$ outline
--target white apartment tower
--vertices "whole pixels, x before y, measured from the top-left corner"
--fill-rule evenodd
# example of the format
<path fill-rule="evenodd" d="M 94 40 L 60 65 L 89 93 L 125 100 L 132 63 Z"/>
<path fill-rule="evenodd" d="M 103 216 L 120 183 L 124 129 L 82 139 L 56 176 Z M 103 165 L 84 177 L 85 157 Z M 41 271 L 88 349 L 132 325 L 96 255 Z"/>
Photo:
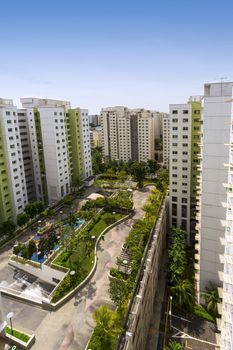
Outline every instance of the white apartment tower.
<path fill-rule="evenodd" d="M 163 152 L 163 164 L 165 168 L 169 168 L 170 147 L 170 119 L 169 114 L 165 114 L 163 115 L 162 124 L 162 134 Z"/>
<path fill-rule="evenodd" d="M 15 221 L 17 214 L 23 212 L 25 206 L 28 202 L 26 182 L 25 176 L 24 165 L 19 124 L 17 113 L 17 109 L 13 104 L 13 100 L 0 99 L 0 223 L 9 220 Z"/>
<path fill-rule="evenodd" d="M 200 151 L 201 116 L 201 102 L 191 97 L 189 103 L 185 104 L 174 104 L 170 105 L 170 156 L 169 165 L 170 203 L 170 226 L 180 227 L 187 232 L 187 242 L 190 243 L 194 239 L 196 222 L 195 215 L 197 208 L 197 203 L 196 199 L 198 187 L 198 166 L 200 161 L 198 158 Z"/>
<path fill-rule="evenodd" d="M 233 83 L 223 83 L 217 83 L 205 84 L 204 89 L 203 128 L 202 153 L 201 200 L 201 213 L 196 217 L 199 219 L 196 250 L 196 275 L 198 298 L 201 302 L 201 294 L 205 289 L 211 283 L 219 287 L 220 295 L 222 298 L 221 319 L 218 323 L 218 327 L 221 332 L 220 339 L 220 350 L 231 350 L 233 347 L 233 275 L 233 237 L 232 214 L 233 210 L 232 193 L 232 128 L 233 120 L 232 99 L 233 95 L 232 90 Z"/>
<path fill-rule="evenodd" d="M 108 107 L 101 110 L 102 141 L 103 149 L 103 155 L 105 159 L 111 159 L 122 160 L 126 162 L 130 160 L 145 161 L 155 158 L 155 137 L 162 134 L 162 125 L 158 120 L 161 114 L 142 109 L 129 109 L 125 107 Z M 158 124 L 161 130 L 157 130 Z"/>

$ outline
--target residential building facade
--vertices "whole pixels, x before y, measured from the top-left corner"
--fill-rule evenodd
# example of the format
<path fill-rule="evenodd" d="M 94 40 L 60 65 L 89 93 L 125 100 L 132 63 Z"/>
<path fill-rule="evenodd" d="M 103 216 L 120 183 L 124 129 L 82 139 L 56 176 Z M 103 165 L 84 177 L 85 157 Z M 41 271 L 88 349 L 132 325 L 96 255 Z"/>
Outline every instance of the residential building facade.
<path fill-rule="evenodd" d="M 162 141 L 163 159 L 163 166 L 168 169 L 169 167 L 170 148 L 170 119 L 169 114 L 165 114 L 163 115 L 162 124 Z"/>
<path fill-rule="evenodd" d="M 10 220 L 16 222 L 17 215 L 23 211 L 26 204 L 35 200 L 40 200 L 52 206 L 70 192 L 72 186 L 78 183 L 80 179 L 85 179 L 92 175 L 91 153 L 89 128 L 88 111 L 80 108 L 71 109 L 69 102 L 57 100 L 33 98 L 21 98 L 23 108 L 19 109 L 13 105 L 13 100 L 0 99 L 0 225 L 4 222 Z"/>
<path fill-rule="evenodd" d="M 4 222 L 9 220 L 11 221 L 15 221 L 18 214 L 23 212 L 25 206 L 28 202 L 24 164 L 20 134 L 19 123 L 17 113 L 17 109 L 13 104 L 13 100 L 0 99 L 0 225 Z"/>
<path fill-rule="evenodd" d="M 218 323 L 218 327 L 221 332 L 219 339 L 220 349 L 224 350 L 228 350 L 232 349 L 233 343 L 233 332 L 232 328 L 233 320 L 233 301 L 232 297 L 233 293 L 233 270 L 232 266 L 233 252 L 232 227 L 232 212 L 233 208 L 232 197 L 232 123 L 233 119 L 232 100 L 233 96 L 232 89 L 232 83 L 220 83 L 204 84 L 203 117 L 202 164 L 201 185 L 201 212 L 197 217 L 199 220 L 197 236 L 196 253 L 196 277 L 198 297 L 198 301 L 202 302 L 202 292 L 212 284 L 218 287 L 222 298 L 222 306 L 220 309 L 222 316 Z"/>
<path fill-rule="evenodd" d="M 125 107 L 109 107 L 101 110 L 102 141 L 103 151 L 103 157 L 108 160 L 114 159 L 117 160 L 122 160 L 126 162 L 130 160 L 142 161 L 146 161 L 149 159 L 155 159 L 155 137 L 162 134 L 162 125 L 157 119 L 161 117 L 158 113 L 142 109 L 129 109 Z M 159 126 L 161 130 L 158 130 L 158 124 Z"/>
<path fill-rule="evenodd" d="M 198 168 L 200 161 L 199 157 L 200 151 L 201 129 L 201 101 L 191 97 L 188 103 L 184 104 L 174 104 L 170 105 L 170 156 L 169 165 L 170 203 L 170 226 L 176 226 L 180 227 L 187 232 L 187 241 L 189 245 L 195 238 L 196 217 L 197 205 L 197 198 L 199 169 Z"/>
<path fill-rule="evenodd" d="M 91 129 L 90 132 L 90 140 L 91 148 L 101 147 L 102 145 L 102 128 L 100 127 L 96 127 L 95 129 Z"/>

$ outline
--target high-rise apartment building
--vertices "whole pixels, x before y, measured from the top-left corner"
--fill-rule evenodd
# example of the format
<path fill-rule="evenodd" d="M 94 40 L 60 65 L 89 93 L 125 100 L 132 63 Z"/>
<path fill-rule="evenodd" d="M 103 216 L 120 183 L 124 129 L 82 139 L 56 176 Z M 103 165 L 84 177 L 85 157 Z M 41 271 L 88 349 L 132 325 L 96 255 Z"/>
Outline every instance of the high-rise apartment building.
<path fill-rule="evenodd" d="M 174 104 L 170 105 L 170 152 L 169 171 L 170 195 L 170 226 L 179 226 L 187 232 L 187 240 L 189 244 L 194 239 L 196 220 L 195 216 L 197 208 L 198 174 L 199 172 L 198 168 L 199 163 L 201 128 L 201 105 L 200 98 L 192 98 L 192 96 L 187 104 Z"/>
<path fill-rule="evenodd" d="M 0 99 L 0 224 L 7 220 L 11 220 L 15 221 L 17 214 L 21 213 L 28 201 L 26 180 L 25 176 L 24 161 L 23 157 L 20 131 L 17 113 L 17 109 L 13 104 L 13 100 Z"/>
<path fill-rule="evenodd" d="M 163 165 L 165 168 L 169 168 L 170 147 L 170 119 L 169 114 L 165 114 L 163 115 L 162 124 L 162 141 L 163 159 Z"/>
<path fill-rule="evenodd" d="M 102 140 L 103 150 L 103 155 L 105 159 L 111 159 L 122 160 L 126 162 L 130 160 L 145 161 L 155 158 L 155 137 L 162 134 L 162 123 L 159 123 L 157 119 L 161 117 L 158 112 L 154 112 L 142 109 L 129 109 L 125 107 L 110 107 L 101 109 Z M 157 130 L 158 126 L 161 130 Z"/>
<path fill-rule="evenodd" d="M 198 262 L 195 266 L 196 268 L 196 278 L 197 284 L 198 300 L 201 301 L 201 294 L 210 283 L 221 288 L 222 306 L 221 310 L 222 316 L 221 321 L 218 322 L 218 327 L 221 332 L 220 341 L 220 348 L 223 350 L 228 350 L 232 349 L 233 343 L 233 331 L 232 327 L 233 321 L 233 244 L 232 234 L 233 232 L 232 221 L 233 204 L 232 199 L 232 124 L 233 120 L 232 99 L 233 95 L 232 90 L 233 83 L 221 83 L 205 84 L 204 90 L 203 125 L 202 156 L 201 195 L 201 212 L 198 216 L 199 220 L 197 238 L 198 242 L 195 248 L 198 253 L 194 256 Z"/>
<path fill-rule="evenodd" d="M 37 199 L 53 205 L 70 192 L 71 186 L 75 186 L 79 179 L 86 179 L 92 174 L 88 111 L 79 108 L 71 109 L 69 102 L 56 100 L 32 98 L 24 98 L 20 100 L 24 108 L 18 109 L 13 105 L 13 100 L 0 99 L 0 226 L 4 221 L 11 220 L 16 221 L 17 215 L 23 211 L 26 204 Z"/>
<path fill-rule="evenodd" d="M 96 127 L 95 129 L 91 129 L 90 132 L 90 139 L 91 147 L 93 148 L 97 147 L 101 147 L 102 145 L 102 128 L 100 127 Z"/>
<path fill-rule="evenodd" d="M 30 136 L 32 147 L 36 190 L 38 198 L 51 204 L 56 202 L 70 192 L 71 186 L 75 186 L 78 178 L 86 178 L 92 174 L 88 111 L 77 108 L 72 110 L 69 102 L 56 100 L 32 98 L 24 98 L 20 101 L 27 111 Z"/>

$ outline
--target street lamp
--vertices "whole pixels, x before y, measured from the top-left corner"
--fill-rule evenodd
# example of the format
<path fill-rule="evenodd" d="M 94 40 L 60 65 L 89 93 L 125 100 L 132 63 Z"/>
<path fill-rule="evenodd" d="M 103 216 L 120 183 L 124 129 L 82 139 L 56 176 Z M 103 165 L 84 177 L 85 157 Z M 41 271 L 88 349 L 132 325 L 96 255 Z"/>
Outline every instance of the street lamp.
<path fill-rule="evenodd" d="M 124 262 L 123 263 L 125 267 L 125 273 L 126 273 L 128 261 L 126 259 L 122 261 Z"/>
<path fill-rule="evenodd" d="M 172 327 L 172 300 L 173 298 L 174 297 L 170 296 L 170 304 L 169 308 L 170 322 L 170 330 Z"/>
<path fill-rule="evenodd" d="M 13 334 L 13 332 L 12 319 L 14 315 L 14 313 L 13 312 L 9 312 L 6 316 L 6 318 L 10 320 L 11 332 L 12 336 Z"/>

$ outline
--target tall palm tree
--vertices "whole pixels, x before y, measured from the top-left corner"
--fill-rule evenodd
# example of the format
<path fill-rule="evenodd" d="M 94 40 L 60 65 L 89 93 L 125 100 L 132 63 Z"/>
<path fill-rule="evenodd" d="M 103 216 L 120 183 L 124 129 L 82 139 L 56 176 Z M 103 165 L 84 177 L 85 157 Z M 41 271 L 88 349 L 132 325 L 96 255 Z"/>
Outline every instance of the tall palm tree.
<path fill-rule="evenodd" d="M 171 288 L 171 294 L 172 294 L 174 298 L 174 302 L 179 308 L 186 307 L 186 308 L 191 309 L 194 304 L 195 299 L 194 294 L 194 289 L 192 283 L 187 280 L 180 280 L 172 287 Z"/>
<path fill-rule="evenodd" d="M 221 302 L 221 300 L 218 294 L 218 292 L 217 287 L 216 287 L 212 285 L 210 286 L 212 287 L 206 288 L 206 292 L 203 293 L 203 294 L 206 304 L 207 309 L 212 315 L 217 316 L 218 312 L 217 308 L 217 304 Z"/>
<path fill-rule="evenodd" d="M 178 342 L 174 341 L 171 341 L 170 339 L 168 346 L 165 346 L 164 350 L 182 350 L 183 348 Z"/>

